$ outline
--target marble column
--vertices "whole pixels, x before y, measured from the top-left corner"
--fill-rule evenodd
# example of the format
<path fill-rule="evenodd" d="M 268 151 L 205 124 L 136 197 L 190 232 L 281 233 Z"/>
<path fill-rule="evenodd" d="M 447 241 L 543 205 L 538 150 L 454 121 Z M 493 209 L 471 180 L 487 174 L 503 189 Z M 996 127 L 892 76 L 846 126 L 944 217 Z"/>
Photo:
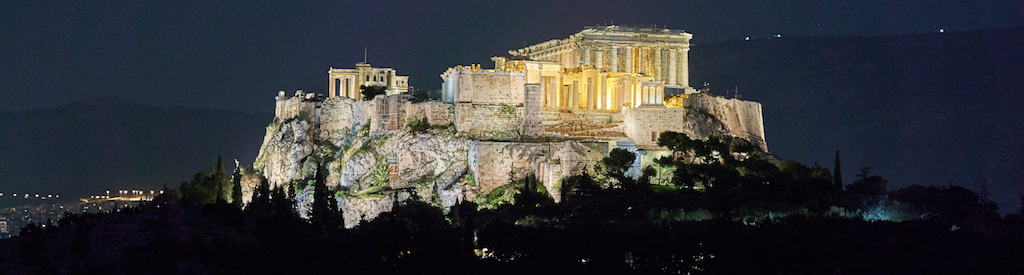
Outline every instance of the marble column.
<path fill-rule="evenodd" d="M 611 66 L 610 70 L 613 72 L 618 72 L 618 66 L 617 68 L 618 62 L 618 47 L 613 46 L 611 52 Z"/>
<path fill-rule="evenodd" d="M 688 60 L 688 55 L 689 47 L 684 47 L 681 53 L 681 64 L 679 72 L 678 82 L 679 82 L 681 86 L 685 87 L 689 87 L 689 83 Z"/>
<path fill-rule="evenodd" d="M 584 57 L 583 65 L 591 65 L 591 50 L 590 48 L 586 48 L 585 47 L 583 59 Z"/>
<path fill-rule="evenodd" d="M 334 97 L 336 92 L 336 85 L 335 83 L 336 81 L 334 77 L 329 77 L 329 90 L 328 94 L 330 98 L 333 98 Z"/>
<path fill-rule="evenodd" d="M 668 76 L 669 74 L 668 85 L 677 85 L 677 49 L 669 49 L 669 71 Z"/>
<path fill-rule="evenodd" d="M 635 73 L 643 73 L 641 74 L 649 75 L 648 69 L 649 61 L 647 57 L 649 50 L 647 47 L 641 47 L 639 50 L 638 67 L 638 71 Z"/>
<path fill-rule="evenodd" d="M 652 66 L 654 71 L 652 75 L 656 81 L 664 81 L 662 71 L 663 64 L 662 59 L 662 49 L 659 47 L 654 48 L 654 61 Z"/>
<path fill-rule="evenodd" d="M 633 73 L 633 57 L 632 59 L 633 53 L 633 47 L 626 47 L 625 50 L 625 55 L 624 66 L 626 66 L 625 72 L 629 73 Z"/>
<path fill-rule="evenodd" d="M 603 50 L 596 50 L 595 53 L 595 59 L 594 64 L 595 62 L 595 68 L 602 68 L 604 67 L 603 60 Z"/>

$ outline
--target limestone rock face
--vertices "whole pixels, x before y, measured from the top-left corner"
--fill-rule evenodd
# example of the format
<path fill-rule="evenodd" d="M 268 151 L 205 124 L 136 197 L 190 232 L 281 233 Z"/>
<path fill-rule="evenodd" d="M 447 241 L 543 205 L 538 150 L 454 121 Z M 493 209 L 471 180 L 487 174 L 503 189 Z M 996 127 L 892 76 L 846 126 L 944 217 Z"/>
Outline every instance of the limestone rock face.
<path fill-rule="evenodd" d="M 254 168 L 270 181 L 272 188 L 293 184 L 299 187 L 296 193 L 297 207 L 301 215 L 306 216 L 313 199 L 312 181 L 315 177 L 317 160 L 322 159 L 328 162 L 327 186 L 336 194 L 339 206 L 345 217 L 346 227 L 353 227 L 362 220 L 376 218 L 379 214 L 389 211 L 395 203 L 414 197 L 440 207 L 451 207 L 465 197 L 467 192 L 475 192 L 476 188 L 466 185 L 468 169 L 468 153 L 472 144 L 469 140 L 459 136 L 450 128 L 436 127 L 423 133 L 411 133 L 407 129 L 386 131 L 378 130 L 373 132 L 366 124 L 354 123 L 347 129 L 330 129 L 331 134 L 325 134 L 323 128 L 316 125 L 315 116 L 290 118 L 282 122 L 275 122 L 268 126 L 266 135 Z"/>
<path fill-rule="evenodd" d="M 447 208 L 466 200 L 479 199 L 492 190 L 531 175 L 542 182 L 555 201 L 560 200 L 557 182 L 562 178 L 587 172 L 596 175 L 594 168 L 614 148 L 626 148 L 641 156 L 629 175 L 639 176 L 639 170 L 663 149 L 656 145 L 659 134 L 669 131 L 685 133 L 694 139 L 709 136 L 746 138 L 766 149 L 760 103 L 703 96 L 684 99 L 674 108 L 653 104 L 624 109 L 620 112 L 592 111 L 569 112 L 540 110 L 535 85 L 526 85 L 530 98 L 521 106 L 502 101 L 474 105 L 433 102 L 414 103 L 398 96 L 359 101 L 338 97 L 323 100 L 279 99 L 275 121 L 269 125 L 258 157 L 253 166 L 255 171 L 268 179 L 273 188 L 295 186 L 298 211 L 305 218 L 313 199 L 313 184 L 320 161 L 327 166 L 326 185 L 335 196 L 345 219 L 345 227 L 351 227 L 391 210 L 393 206 L 409 199 L 417 199 L 438 207 Z M 244 198 L 248 201 L 259 178 L 247 178 Z"/>
<path fill-rule="evenodd" d="M 302 178 L 303 166 L 307 157 L 315 150 L 310 122 L 302 119 L 291 119 L 281 123 L 273 123 L 267 127 L 267 134 L 253 168 L 262 171 L 274 188 L 293 181 Z"/>

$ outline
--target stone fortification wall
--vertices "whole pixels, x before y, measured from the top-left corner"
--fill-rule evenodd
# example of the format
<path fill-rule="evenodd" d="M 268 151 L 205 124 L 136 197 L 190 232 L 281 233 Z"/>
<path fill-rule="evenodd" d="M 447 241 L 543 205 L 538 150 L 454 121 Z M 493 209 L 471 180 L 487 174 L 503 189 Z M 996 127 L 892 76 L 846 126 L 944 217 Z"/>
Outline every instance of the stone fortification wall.
<path fill-rule="evenodd" d="M 440 126 L 452 124 L 454 120 L 453 104 L 441 102 L 428 102 L 416 103 L 406 102 L 403 108 L 403 116 L 408 119 L 413 118 L 417 119 L 426 118 L 429 124 L 433 126 Z"/>
<path fill-rule="evenodd" d="M 524 106 L 523 110 L 524 114 L 522 129 L 525 136 L 537 136 L 543 129 L 542 124 L 542 117 L 541 113 L 542 105 L 542 93 L 540 84 L 527 84 L 525 87 L 525 93 Z"/>
<path fill-rule="evenodd" d="M 711 97 L 692 97 L 683 100 L 683 108 L 668 108 L 658 107 L 625 109 L 623 113 L 625 134 L 636 142 L 638 146 L 647 148 L 664 150 L 664 148 L 655 148 L 658 135 L 667 131 L 671 131 L 685 133 L 692 138 L 702 138 L 706 136 L 734 136 L 746 138 L 767 151 L 767 146 L 764 140 L 763 120 L 761 116 L 761 105 L 757 102 Z"/>
<path fill-rule="evenodd" d="M 275 103 L 275 118 L 279 121 L 302 117 L 304 119 L 319 119 L 317 109 L 319 107 L 318 102 L 314 101 L 306 100 L 304 94 L 297 93 L 296 96 L 288 98 L 282 98 L 279 96 Z"/>
<path fill-rule="evenodd" d="M 689 108 L 706 112 L 716 117 L 736 136 L 746 138 L 759 146 L 766 151 L 768 150 L 765 138 L 761 104 L 757 102 L 740 100 L 735 98 L 731 99 L 716 97 L 699 96 L 683 99 L 683 108 Z"/>
<path fill-rule="evenodd" d="M 442 75 L 444 82 L 443 93 L 445 97 L 452 96 L 454 104 L 454 124 L 459 132 L 467 133 L 479 139 L 507 141 L 518 140 L 525 134 L 534 135 L 540 132 L 540 87 L 536 85 L 526 85 L 525 74 L 521 71 L 481 70 L 474 66 L 454 68 Z M 527 108 L 528 103 L 531 107 L 535 104 L 537 108 Z"/>
<path fill-rule="evenodd" d="M 457 97 L 457 102 L 471 102 L 475 104 L 505 104 L 517 106 L 521 106 L 524 102 L 525 86 L 526 82 L 524 73 L 519 71 L 485 70 L 480 70 L 474 71 L 464 68 L 458 76 L 458 89 L 455 93 Z"/>
<path fill-rule="evenodd" d="M 661 133 L 669 131 L 684 133 L 694 138 L 712 135 L 716 136 L 731 135 L 723 125 L 716 123 L 714 118 L 704 116 L 700 113 L 691 109 L 655 107 L 642 107 L 623 110 L 624 120 L 624 132 L 639 148 L 651 150 L 666 150 L 657 146 L 657 139 Z"/>
<path fill-rule="evenodd" d="M 522 128 L 524 121 L 524 107 L 515 107 L 511 105 L 486 105 L 467 103 L 458 103 L 455 107 L 455 125 L 459 132 L 467 133 L 479 139 L 508 141 L 517 140 L 523 135 Z"/>
<path fill-rule="evenodd" d="M 360 121 L 356 115 L 363 112 L 356 111 L 362 109 L 357 106 L 358 101 L 345 97 L 333 97 L 323 101 L 320 108 L 321 120 L 320 130 L 321 132 L 321 137 L 335 138 L 339 138 L 347 134 L 349 129 L 356 123 Z M 362 120 L 365 121 L 365 114 Z"/>
<path fill-rule="evenodd" d="M 387 131 L 382 123 L 383 115 L 380 111 L 394 112 L 393 123 L 398 123 L 397 128 L 401 128 L 411 119 L 417 119 L 426 118 L 429 124 L 437 127 L 454 123 L 454 114 L 452 104 L 440 102 L 431 102 L 413 103 L 397 97 L 383 97 L 373 100 L 365 101 L 342 97 L 327 98 L 321 102 L 301 101 L 296 97 L 278 101 L 278 119 L 282 121 L 292 118 L 296 118 L 305 113 L 311 114 L 309 123 L 319 120 L 320 139 L 337 138 L 343 138 L 354 127 L 358 125 L 366 126 L 368 121 L 371 132 Z M 388 106 L 387 111 L 380 108 L 383 104 Z"/>
<path fill-rule="evenodd" d="M 574 141 L 543 143 L 498 142 L 474 141 L 470 148 L 469 165 L 480 189 L 480 194 L 486 194 L 495 188 L 502 186 L 514 180 L 522 179 L 532 173 L 540 180 L 556 200 L 560 200 L 559 193 L 556 185 L 561 178 L 582 173 L 586 169 L 589 173 L 594 174 L 594 166 L 608 154 L 608 142 L 582 142 Z"/>

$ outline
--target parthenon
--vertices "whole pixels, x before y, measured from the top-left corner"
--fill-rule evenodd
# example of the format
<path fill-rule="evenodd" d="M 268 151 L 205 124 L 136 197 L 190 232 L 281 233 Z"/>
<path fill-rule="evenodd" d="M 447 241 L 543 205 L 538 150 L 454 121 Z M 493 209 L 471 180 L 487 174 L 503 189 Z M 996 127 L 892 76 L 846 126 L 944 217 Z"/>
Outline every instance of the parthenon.
<path fill-rule="evenodd" d="M 587 139 L 622 142 L 657 151 L 657 136 L 666 131 L 682 132 L 699 137 L 724 134 L 743 137 L 766 149 L 759 104 L 743 100 L 718 98 L 699 93 L 689 85 L 688 52 L 692 35 L 681 30 L 641 27 L 600 26 L 588 27 L 566 39 L 556 39 L 507 52 L 511 55 L 492 57 L 494 69 L 484 69 L 478 64 L 450 68 L 442 74 L 441 101 L 454 106 L 454 126 L 460 132 L 491 140 L 516 140 L 523 136 L 541 139 Z M 721 119 L 722 125 L 700 123 L 702 114 L 700 110 Z M 667 94 L 680 95 L 669 99 Z"/>
<path fill-rule="evenodd" d="M 643 27 L 614 26 L 585 27 L 581 32 L 564 39 L 556 39 L 519 49 L 508 51 L 511 56 L 540 61 L 552 61 L 568 69 L 587 66 L 612 72 L 640 74 L 664 83 L 667 88 L 689 88 L 688 53 L 692 34 L 679 30 Z"/>
<path fill-rule="evenodd" d="M 455 103 L 472 101 L 474 89 L 464 84 L 471 84 L 486 89 L 481 86 L 488 74 L 506 74 L 501 72 L 520 72 L 525 84 L 540 84 L 540 107 L 563 110 L 595 110 L 617 112 L 625 108 L 650 107 L 664 107 L 665 89 L 682 90 L 673 94 L 698 92 L 689 86 L 688 59 L 689 42 L 693 35 L 680 30 L 610 26 L 587 27 L 582 31 L 565 39 L 556 39 L 519 49 L 509 51 L 510 56 L 492 57 L 495 65 L 493 70 L 481 71 L 478 66 L 452 68 L 441 77 L 446 81 L 442 89 L 443 101 Z M 511 73 L 508 77 L 520 77 L 519 74 Z M 470 79 L 467 75 L 475 75 L 478 79 Z M 460 74 L 459 70 L 470 70 Z"/>

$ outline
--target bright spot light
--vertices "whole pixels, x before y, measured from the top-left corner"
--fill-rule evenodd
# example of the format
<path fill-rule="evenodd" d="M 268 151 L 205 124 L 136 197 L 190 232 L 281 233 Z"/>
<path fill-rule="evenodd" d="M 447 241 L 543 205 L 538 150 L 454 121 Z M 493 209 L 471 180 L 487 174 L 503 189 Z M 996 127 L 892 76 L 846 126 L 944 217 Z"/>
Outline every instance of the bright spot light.
<path fill-rule="evenodd" d="M 783 36 L 780 34 L 776 34 L 775 36 L 776 38 L 780 38 Z"/>
<path fill-rule="evenodd" d="M 939 31 L 940 33 L 944 33 L 944 29 L 940 29 Z"/>
<path fill-rule="evenodd" d="M 744 40 L 749 41 L 750 39 L 750 37 L 748 36 L 744 38 L 746 39 Z"/>

